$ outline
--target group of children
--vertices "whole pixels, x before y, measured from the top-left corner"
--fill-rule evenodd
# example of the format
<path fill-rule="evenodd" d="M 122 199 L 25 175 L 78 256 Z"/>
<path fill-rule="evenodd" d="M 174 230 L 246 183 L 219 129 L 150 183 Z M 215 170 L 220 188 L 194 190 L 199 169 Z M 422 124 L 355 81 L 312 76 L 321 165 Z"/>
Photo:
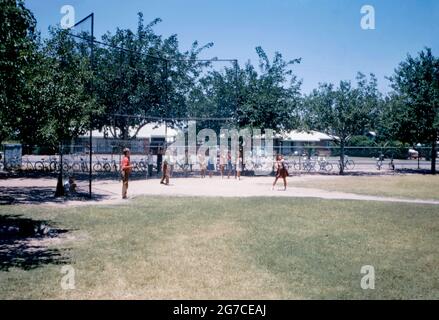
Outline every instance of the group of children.
<path fill-rule="evenodd" d="M 222 180 L 227 172 L 227 178 L 229 179 L 233 171 L 235 171 L 235 178 L 239 180 L 241 179 L 241 174 L 243 167 L 243 160 L 241 152 L 237 158 L 234 166 L 232 160 L 231 151 L 221 154 L 219 158 L 219 169 Z M 206 173 L 206 169 L 210 177 L 212 177 L 215 170 L 216 165 L 212 158 L 208 156 L 207 164 L 206 161 L 206 157 L 200 153 L 198 156 L 198 161 L 200 168 L 201 177 L 205 179 Z"/>
<path fill-rule="evenodd" d="M 234 168 L 235 170 L 235 179 L 241 180 L 241 174 L 243 167 L 243 159 L 241 151 L 236 160 L 235 166 L 233 166 L 231 153 L 230 151 L 226 154 L 224 153 L 220 155 L 220 167 L 221 178 L 224 178 L 225 171 L 227 171 L 228 180 Z M 123 151 L 123 156 L 121 164 L 122 185 L 122 198 L 127 199 L 128 182 L 131 171 L 133 167 L 130 162 L 130 150 L 126 147 Z M 279 178 L 282 178 L 284 185 L 284 190 L 286 190 L 287 184 L 286 177 L 289 176 L 287 166 L 284 159 L 281 155 L 277 155 L 274 165 L 276 176 L 272 188 L 273 190 Z M 198 155 L 198 161 L 200 165 L 201 177 L 206 178 L 206 169 L 209 173 L 211 178 L 215 169 L 215 164 L 210 156 L 206 162 L 206 157 L 202 155 Z M 171 174 L 171 164 L 165 159 L 162 165 L 162 177 L 159 184 L 169 185 L 169 182 Z"/>

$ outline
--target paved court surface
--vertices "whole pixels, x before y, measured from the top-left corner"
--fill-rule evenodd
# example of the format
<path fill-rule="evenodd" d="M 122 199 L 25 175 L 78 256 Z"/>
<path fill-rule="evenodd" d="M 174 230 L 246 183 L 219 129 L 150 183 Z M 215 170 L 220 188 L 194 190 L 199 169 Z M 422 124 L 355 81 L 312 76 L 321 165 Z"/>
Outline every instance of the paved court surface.
<path fill-rule="evenodd" d="M 401 202 L 439 205 L 439 201 L 396 198 L 364 195 L 343 192 L 329 191 L 313 188 L 300 188 L 301 182 L 313 179 L 341 179 L 345 177 L 333 176 L 303 176 L 292 176 L 288 180 L 289 186 L 284 192 L 281 180 L 273 191 L 271 188 L 273 177 L 243 177 L 240 181 L 233 178 L 227 179 L 222 179 L 216 176 L 212 178 L 181 178 L 171 179 L 170 186 L 160 185 L 158 179 L 130 181 L 128 193 L 129 193 L 129 200 L 121 200 L 121 183 L 115 180 L 95 181 L 93 187 L 94 197 L 93 201 L 55 199 L 53 195 L 56 184 L 56 179 L 24 179 L 20 178 L 14 179 L 0 180 L 0 197 L 12 199 L 14 203 L 43 204 L 63 206 L 70 205 L 111 204 L 120 204 L 141 195 L 172 196 L 221 197 L 298 197 L 332 199 L 341 199 L 371 201 Z"/>

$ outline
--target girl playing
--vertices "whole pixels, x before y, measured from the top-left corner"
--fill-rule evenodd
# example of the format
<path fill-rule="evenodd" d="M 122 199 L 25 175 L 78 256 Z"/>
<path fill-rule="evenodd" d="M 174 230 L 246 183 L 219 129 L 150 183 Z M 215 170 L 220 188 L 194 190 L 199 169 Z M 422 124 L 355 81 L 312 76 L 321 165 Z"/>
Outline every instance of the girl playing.
<path fill-rule="evenodd" d="M 276 172 L 276 177 L 272 187 L 272 190 L 274 190 L 274 188 L 279 178 L 282 178 L 284 183 L 284 191 L 286 190 L 287 186 L 287 184 L 286 177 L 289 176 L 289 175 L 285 161 L 282 156 L 278 154 L 276 157 L 276 162 L 275 160 L 274 168 Z"/>

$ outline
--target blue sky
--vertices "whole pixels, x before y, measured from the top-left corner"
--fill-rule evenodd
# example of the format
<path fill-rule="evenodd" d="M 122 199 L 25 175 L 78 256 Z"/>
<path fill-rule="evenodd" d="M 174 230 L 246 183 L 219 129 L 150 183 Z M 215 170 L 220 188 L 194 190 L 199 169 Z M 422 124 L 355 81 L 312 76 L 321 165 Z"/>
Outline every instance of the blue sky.
<path fill-rule="evenodd" d="M 255 47 L 261 45 L 271 58 L 275 51 L 281 52 L 286 60 L 302 57 L 302 63 L 294 68 L 295 73 L 303 80 L 303 92 L 307 93 L 317 86 L 319 82 L 337 83 L 341 80 L 353 80 L 358 70 L 364 73 L 374 72 L 378 77 L 380 89 L 384 92 L 388 91 L 388 81 L 383 77 L 391 75 L 397 64 L 405 58 L 408 53 L 414 55 L 426 46 L 431 47 L 435 55 L 439 55 L 439 0 L 252 0 L 78 0 L 26 0 L 27 7 L 33 11 L 43 36 L 47 34 L 48 25 L 58 25 L 62 17 L 60 10 L 63 5 L 73 5 L 78 20 L 92 12 L 95 12 L 95 32 L 98 37 L 107 31 L 113 32 L 117 28 L 136 28 L 137 12 L 143 11 L 146 23 L 159 16 L 164 21 L 155 28 L 157 33 L 166 37 L 174 33 L 178 34 L 181 49 L 189 49 L 192 42 L 196 39 L 202 44 L 214 41 L 214 47 L 206 51 L 202 57 L 207 58 L 213 57 L 238 59 L 241 65 L 250 60 L 257 65 Z M 371 5 L 375 8 L 376 30 L 364 30 L 359 26 L 362 15 L 360 10 L 363 5 Z"/>

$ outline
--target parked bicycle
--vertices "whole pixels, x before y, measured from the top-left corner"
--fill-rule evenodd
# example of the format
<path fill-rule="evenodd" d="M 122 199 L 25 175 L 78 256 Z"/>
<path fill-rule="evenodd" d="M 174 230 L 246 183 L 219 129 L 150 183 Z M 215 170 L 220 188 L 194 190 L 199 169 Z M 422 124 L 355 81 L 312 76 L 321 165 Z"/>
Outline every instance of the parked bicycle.
<path fill-rule="evenodd" d="M 345 159 L 343 164 L 343 168 L 347 170 L 353 170 L 355 166 L 355 162 L 352 160 L 347 156 L 345 156 Z M 338 166 L 340 170 L 341 167 L 341 162 L 339 159 Z"/>
<path fill-rule="evenodd" d="M 30 161 L 29 157 L 25 157 L 24 159 L 23 157 L 22 168 L 23 170 L 30 171 L 34 171 L 35 169 L 34 164 Z"/>
<path fill-rule="evenodd" d="M 58 161 L 56 157 L 50 157 L 49 159 L 43 158 L 42 157 L 40 161 L 35 162 L 34 167 L 35 170 L 42 171 L 51 172 L 49 171 L 54 171 L 58 170 Z"/>
<path fill-rule="evenodd" d="M 333 167 L 333 165 L 328 161 L 324 158 L 317 160 L 319 166 L 319 170 L 322 171 L 328 172 L 332 171 Z"/>
<path fill-rule="evenodd" d="M 377 170 L 381 170 L 384 164 L 384 159 L 380 158 L 376 158 L 376 166 Z M 388 169 L 393 171 L 394 169 L 395 171 L 395 166 L 393 158 L 392 158 L 389 163 L 388 165 Z"/>
<path fill-rule="evenodd" d="M 306 159 L 303 163 L 302 161 L 303 169 L 303 170 L 309 173 L 309 172 L 313 172 L 316 171 L 316 161 L 311 158 L 308 159 Z"/>
<path fill-rule="evenodd" d="M 135 161 L 131 161 L 132 171 L 134 172 L 138 172 L 142 170 L 141 166 L 140 166 L 139 162 Z"/>
<path fill-rule="evenodd" d="M 304 166 L 303 164 L 308 160 L 308 157 L 304 156 L 298 161 L 294 160 L 291 165 L 291 167 L 298 171 L 302 170 Z"/>
<path fill-rule="evenodd" d="M 103 167 L 105 163 L 102 163 L 99 158 L 100 157 L 96 157 L 97 160 L 98 161 L 93 164 L 93 171 L 98 172 L 99 172 L 103 171 Z M 107 158 L 102 158 L 105 159 Z"/>
<path fill-rule="evenodd" d="M 49 161 L 50 163 L 49 165 L 50 171 L 55 172 L 60 170 L 60 166 L 59 159 L 57 155 L 50 157 Z"/>
<path fill-rule="evenodd" d="M 63 171 L 66 172 L 72 171 L 72 161 L 67 157 L 63 157 L 63 161 L 62 168 L 63 166 Z"/>
<path fill-rule="evenodd" d="M 377 170 L 381 170 L 381 169 L 383 165 L 384 159 L 384 155 L 381 153 L 377 159 L 376 157 L 376 166 Z"/>
<path fill-rule="evenodd" d="M 74 172 L 88 172 L 89 170 L 88 161 L 84 159 L 86 158 L 80 157 L 79 160 L 73 162 L 72 166 L 71 167 Z"/>
<path fill-rule="evenodd" d="M 292 167 L 296 170 L 300 171 L 301 170 L 308 172 L 312 172 L 316 171 L 316 166 L 318 163 L 318 161 L 314 160 L 312 157 L 310 158 L 306 156 L 305 156 L 300 160 L 298 161 L 294 160 L 291 166 Z"/>
<path fill-rule="evenodd" d="M 139 162 L 138 161 L 137 165 L 140 171 L 145 172 L 146 172 L 148 167 L 146 159 L 142 158 L 141 158 Z"/>
<path fill-rule="evenodd" d="M 117 172 L 118 170 L 118 165 L 115 159 L 110 160 L 107 158 L 102 158 L 103 160 L 103 168 L 105 172 L 110 172 L 112 171 Z"/>

